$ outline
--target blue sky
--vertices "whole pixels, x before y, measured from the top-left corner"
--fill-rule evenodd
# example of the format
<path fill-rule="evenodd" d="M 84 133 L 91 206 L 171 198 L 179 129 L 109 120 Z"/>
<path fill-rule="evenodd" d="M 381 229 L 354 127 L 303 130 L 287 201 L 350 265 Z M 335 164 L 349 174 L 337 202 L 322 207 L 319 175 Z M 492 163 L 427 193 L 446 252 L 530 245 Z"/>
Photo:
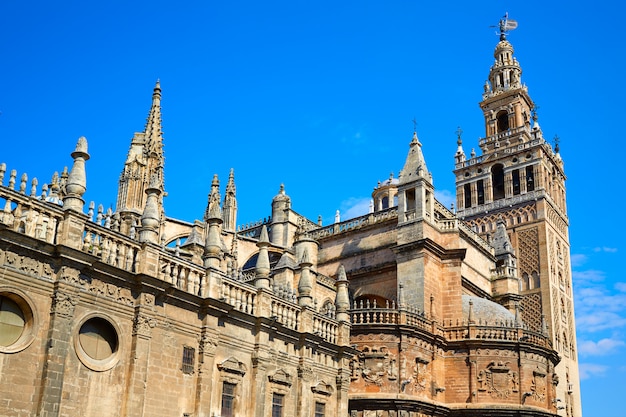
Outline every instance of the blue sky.
<path fill-rule="evenodd" d="M 595 2 L 591 8 L 569 2 L 452 1 L 444 2 L 396 1 L 285 1 L 253 2 L 236 0 L 225 2 L 86 2 L 13 1 L 0 3 L 0 161 L 43 182 L 72 161 L 69 155 L 80 135 L 89 140 L 88 189 L 85 197 L 107 207 L 115 204 L 117 183 L 133 132 L 143 130 L 155 81 L 161 79 L 166 162 L 166 215 L 191 220 L 202 217 L 212 176 L 217 172 L 224 187 L 230 168 L 235 168 L 240 224 L 269 216 L 271 199 L 283 182 L 297 212 L 329 224 L 339 208 L 343 219 L 363 213 L 375 183 L 401 170 L 413 130 L 413 117 L 440 199 L 450 201 L 454 191 L 453 162 L 457 126 L 462 127 L 466 152 L 484 135 L 483 117 L 478 105 L 498 39 L 493 27 L 506 10 L 520 25 L 509 37 L 524 72 L 522 77 L 539 109 L 539 121 L 547 139 L 559 135 L 567 176 L 567 189 L 584 416 L 597 417 L 624 415 L 618 400 L 626 393 L 626 279 L 618 268 L 618 260 L 626 252 L 619 209 L 624 200 L 616 186 L 621 175 L 625 51 L 623 31 L 610 18 L 624 15 L 620 2 Z"/>

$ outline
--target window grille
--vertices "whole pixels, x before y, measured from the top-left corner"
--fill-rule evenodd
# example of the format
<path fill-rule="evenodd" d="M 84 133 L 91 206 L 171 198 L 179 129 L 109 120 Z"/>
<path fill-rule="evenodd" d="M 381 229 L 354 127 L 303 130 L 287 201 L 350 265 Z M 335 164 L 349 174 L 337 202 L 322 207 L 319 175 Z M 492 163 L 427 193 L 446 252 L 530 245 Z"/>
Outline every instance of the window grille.
<path fill-rule="evenodd" d="M 192 374 L 194 371 L 195 353 L 195 349 L 191 347 L 185 346 L 183 347 L 182 368 L 182 372 L 186 374 Z"/>
<path fill-rule="evenodd" d="M 275 393 L 273 394 L 272 403 L 272 417 L 283 417 L 284 399 L 284 395 Z"/>
<path fill-rule="evenodd" d="M 325 417 L 325 404 L 320 402 L 316 402 L 315 405 L 315 410 L 314 417 Z"/>
<path fill-rule="evenodd" d="M 234 409 L 235 389 L 236 385 L 232 383 L 224 382 L 222 388 L 221 417 L 234 417 Z"/>

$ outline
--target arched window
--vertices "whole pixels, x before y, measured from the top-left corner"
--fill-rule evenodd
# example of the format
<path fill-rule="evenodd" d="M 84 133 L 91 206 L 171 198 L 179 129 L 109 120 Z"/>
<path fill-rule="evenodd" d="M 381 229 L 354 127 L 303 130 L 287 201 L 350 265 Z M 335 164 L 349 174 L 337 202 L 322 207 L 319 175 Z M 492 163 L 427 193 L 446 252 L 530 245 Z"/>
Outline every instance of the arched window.
<path fill-rule="evenodd" d="M 383 210 L 389 208 L 389 198 L 386 196 L 382 198 L 382 208 Z"/>
<path fill-rule="evenodd" d="M 465 184 L 464 187 L 464 207 L 466 208 L 470 208 L 471 206 L 471 202 L 472 198 L 471 193 L 471 188 L 470 184 Z"/>
<path fill-rule="evenodd" d="M 538 273 L 535 271 L 533 271 L 532 274 L 532 287 L 535 288 L 540 288 L 540 281 Z"/>
<path fill-rule="evenodd" d="M 497 119 L 497 133 L 505 132 L 505 131 L 509 130 L 509 118 L 508 114 L 505 110 L 501 110 L 503 111 L 498 112 L 496 117 Z"/>
<path fill-rule="evenodd" d="M 503 165 L 501 164 L 496 164 L 491 169 L 492 173 L 493 195 L 493 200 L 503 199 L 505 196 L 504 176 Z"/>
<path fill-rule="evenodd" d="M 530 283 L 529 276 L 527 273 L 523 273 L 522 278 L 521 284 L 522 286 L 522 291 L 524 291 L 530 289 Z"/>

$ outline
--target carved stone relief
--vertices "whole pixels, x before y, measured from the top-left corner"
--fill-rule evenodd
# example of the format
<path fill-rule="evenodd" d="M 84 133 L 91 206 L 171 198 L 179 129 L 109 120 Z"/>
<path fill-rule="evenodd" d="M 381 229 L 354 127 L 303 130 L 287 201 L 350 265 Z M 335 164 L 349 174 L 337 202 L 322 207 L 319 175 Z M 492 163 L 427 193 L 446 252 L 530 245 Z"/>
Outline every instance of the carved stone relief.
<path fill-rule="evenodd" d="M 532 398 L 538 401 L 544 401 L 546 396 L 546 373 L 538 368 L 533 371 L 533 378 L 531 384 L 530 392 L 532 393 Z"/>
<path fill-rule="evenodd" d="M 231 357 L 216 365 L 220 371 L 235 374 L 242 376 L 246 373 L 247 370 L 245 364 L 239 361 L 233 357 Z"/>
<path fill-rule="evenodd" d="M 56 292 L 53 296 L 53 299 L 51 307 L 51 312 L 56 315 L 62 317 L 69 317 L 73 316 L 76 304 L 77 304 L 77 296 L 72 295 L 60 292 Z"/>
<path fill-rule="evenodd" d="M 379 350 L 364 350 L 359 356 L 359 365 L 360 375 L 367 385 L 373 385 L 382 386 L 386 377 L 389 380 L 397 380 L 397 362 L 394 356 L 390 353 L 384 347 Z"/>
<path fill-rule="evenodd" d="M 508 398 L 515 392 L 519 392 L 519 378 L 516 372 L 513 372 L 509 367 L 510 362 L 494 361 L 489 364 L 485 369 L 480 371 L 477 376 L 478 387 L 478 391 L 482 391 L 488 393 L 494 398 Z"/>
<path fill-rule="evenodd" d="M 157 326 L 157 321 L 150 317 L 140 314 L 134 318 L 133 323 L 133 334 L 144 337 L 149 338 L 151 337 L 152 329 Z"/>

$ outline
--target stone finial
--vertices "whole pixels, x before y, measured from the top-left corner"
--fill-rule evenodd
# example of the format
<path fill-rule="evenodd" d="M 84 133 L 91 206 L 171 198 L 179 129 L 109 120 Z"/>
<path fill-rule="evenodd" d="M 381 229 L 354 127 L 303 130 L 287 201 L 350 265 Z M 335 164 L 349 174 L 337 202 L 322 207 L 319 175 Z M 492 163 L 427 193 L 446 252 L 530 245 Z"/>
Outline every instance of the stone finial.
<path fill-rule="evenodd" d="M 161 219 L 160 217 L 159 196 L 161 193 L 158 180 L 154 174 L 150 180 L 150 185 L 146 190 L 147 198 L 144 211 L 141 217 L 141 226 L 139 238 L 139 242 L 146 242 L 158 244 L 158 231 Z"/>
<path fill-rule="evenodd" d="M 84 201 L 82 197 L 86 190 L 86 178 L 85 163 L 90 157 L 87 151 L 87 141 L 85 137 L 79 137 L 75 150 L 71 155 L 74 160 L 72 168 L 67 179 L 67 183 L 65 185 L 65 195 L 63 199 L 64 210 L 72 210 L 80 212 L 83 212 Z"/>
<path fill-rule="evenodd" d="M 338 272 L 338 275 L 336 283 L 337 291 L 335 301 L 336 315 L 336 320 L 341 321 L 349 322 L 349 310 L 350 306 L 348 288 L 349 283 L 346 275 L 344 266 L 340 265 Z"/>
<path fill-rule="evenodd" d="M 269 285 L 270 281 L 269 277 L 270 273 L 270 265 L 268 251 L 268 247 L 270 244 L 266 225 L 263 225 L 262 228 L 259 241 L 256 243 L 259 250 L 257 261 L 255 268 L 255 287 L 262 289 L 270 289 Z"/>
<path fill-rule="evenodd" d="M 300 278 L 298 284 L 298 304 L 302 306 L 309 307 L 311 306 L 313 300 L 311 294 L 313 286 L 313 279 L 311 276 L 310 268 L 312 264 L 309 259 L 308 251 L 305 247 L 302 256 L 300 263 L 301 271 Z"/>
<path fill-rule="evenodd" d="M 208 197 L 207 207 L 205 211 L 205 221 L 214 218 L 222 219 L 220 203 L 219 180 L 217 174 L 214 174 L 211 186 L 211 190 Z"/>

